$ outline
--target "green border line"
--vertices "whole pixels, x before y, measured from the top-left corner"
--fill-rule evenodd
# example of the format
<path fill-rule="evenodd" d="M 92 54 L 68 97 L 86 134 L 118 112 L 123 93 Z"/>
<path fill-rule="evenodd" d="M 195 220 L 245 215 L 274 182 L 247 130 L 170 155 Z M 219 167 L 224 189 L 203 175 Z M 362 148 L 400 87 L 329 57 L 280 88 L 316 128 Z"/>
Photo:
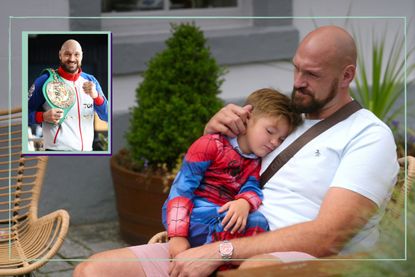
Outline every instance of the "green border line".
<path fill-rule="evenodd" d="M 9 244 L 8 250 L 9 258 L 10 258 L 12 253 L 11 232 L 11 221 L 12 217 L 11 210 L 11 177 L 11 155 L 12 151 L 11 144 L 11 112 L 9 115 L 9 137 L 8 135 L 9 143 L 9 169 L 8 167 L 9 175 L 8 191 L 9 197 L 9 203 L 8 207 L 9 211 L 8 216 L 9 220 L 8 225 L 8 230 L 9 234 L 8 238 Z M 8 77 L 9 81 L 9 95 L 8 108 L 10 112 L 11 110 L 11 57 L 11 17 L 9 17 L 9 41 L 8 45 L 9 61 L 8 65 L 9 75 Z"/>
<path fill-rule="evenodd" d="M 404 17 L 404 104 L 405 102 L 404 109 L 404 134 L 405 132 L 404 141 L 404 149 L 405 157 L 409 156 L 408 155 L 407 142 L 408 137 L 407 122 L 407 19 L 408 18 Z M 404 225 L 405 225 L 404 232 L 404 243 L 405 251 L 404 249 L 405 257 L 406 261 L 408 257 L 408 242 L 407 213 L 408 183 L 408 162 L 405 158 L 404 165 L 405 168 L 404 173 L 405 180 L 404 181 Z"/>
<path fill-rule="evenodd" d="M 136 16 L 132 15 L 130 16 L 66 16 L 11 16 L 11 18 L 18 19 L 403 19 L 407 16 Z"/>
<path fill-rule="evenodd" d="M 403 19 L 404 23 L 404 47 L 405 51 L 404 60 L 404 66 L 405 70 L 404 75 L 404 99 L 405 103 L 404 108 L 404 116 L 405 146 L 404 151 L 406 156 L 407 154 L 407 81 L 407 27 L 406 29 L 407 20 L 407 16 L 274 16 L 276 17 L 268 16 L 190 16 L 97 16 L 93 17 L 83 16 L 78 17 L 76 16 L 10 16 L 9 19 L 9 98 L 9 108 L 11 108 L 11 29 L 12 19 L 101 19 L 109 20 L 116 19 L 267 19 L 265 20 L 274 19 Z M 405 159 L 405 197 L 404 210 L 405 234 L 404 238 L 405 244 L 405 258 L 388 259 L 384 258 L 376 259 L 329 259 L 319 258 L 318 261 L 335 261 L 339 260 L 352 261 L 407 261 L 407 179 L 407 162 Z M 48 261 L 86 261 L 89 259 L 44 259 Z M 197 259 L 200 261 L 212 261 L 218 259 Z M 123 261 L 142 260 L 144 259 L 121 259 Z M 243 261 L 247 259 L 230 259 L 234 261 Z M 155 260 L 164 261 L 167 259 L 149 259 L 147 260 Z M 102 261 L 115 261 L 114 259 L 108 260 L 106 259 Z M 11 182 L 9 179 L 9 190 Z M 91 153 L 98 153 L 95 151 Z"/>

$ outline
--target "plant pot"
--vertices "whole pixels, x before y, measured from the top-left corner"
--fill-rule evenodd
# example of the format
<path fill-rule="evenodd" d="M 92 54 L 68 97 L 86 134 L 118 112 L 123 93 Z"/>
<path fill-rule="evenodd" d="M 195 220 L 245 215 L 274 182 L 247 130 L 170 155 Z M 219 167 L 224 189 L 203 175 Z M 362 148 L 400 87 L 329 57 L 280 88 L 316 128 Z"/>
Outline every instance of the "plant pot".
<path fill-rule="evenodd" d="M 120 232 L 123 239 L 127 242 L 134 245 L 146 243 L 155 234 L 164 230 L 161 220 L 161 211 L 163 203 L 167 198 L 167 194 L 163 192 L 163 181 L 161 176 L 148 175 L 132 171 L 120 166 L 117 162 L 116 156 L 112 156 L 110 160 L 111 171 L 116 198 L 116 203 L 119 220 Z"/>

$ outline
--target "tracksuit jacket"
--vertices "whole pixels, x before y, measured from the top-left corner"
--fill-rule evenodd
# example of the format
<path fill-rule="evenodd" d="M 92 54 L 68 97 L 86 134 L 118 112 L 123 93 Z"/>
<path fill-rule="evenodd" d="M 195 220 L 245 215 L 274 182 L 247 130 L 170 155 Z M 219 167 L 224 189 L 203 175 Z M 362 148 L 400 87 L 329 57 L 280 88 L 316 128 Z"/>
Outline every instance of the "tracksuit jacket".
<path fill-rule="evenodd" d="M 60 67 L 57 71 L 64 81 L 75 89 L 76 95 L 76 102 L 67 114 L 65 119 L 61 124 L 57 125 L 52 124 L 43 121 L 43 112 L 52 108 L 45 99 L 42 90 L 43 85 L 50 75 L 47 73 L 43 74 L 35 80 L 29 91 L 29 101 L 28 108 L 29 124 L 42 124 L 44 143 L 44 148 L 52 150 L 73 151 L 92 151 L 92 146 L 94 135 L 94 110 L 101 120 L 108 121 L 108 103 L 102 91 L 101 87 L 95 77 L 80 70 L 77 74 L 69 74 Z M 83 91 L 83 84 L 89 81 L 94 82 L 99 95 L 96 99 L 93 99 Z"/>

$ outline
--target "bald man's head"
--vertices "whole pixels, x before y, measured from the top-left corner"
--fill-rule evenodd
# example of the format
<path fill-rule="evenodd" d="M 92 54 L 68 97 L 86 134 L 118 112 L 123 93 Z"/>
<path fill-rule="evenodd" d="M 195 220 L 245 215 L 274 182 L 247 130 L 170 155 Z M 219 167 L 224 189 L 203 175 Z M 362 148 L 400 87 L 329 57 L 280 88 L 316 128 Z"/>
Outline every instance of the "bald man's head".
<path fill-rule="evenodd" d="M 300 44 L 299 48 L 307 48 L 308 51 L 313 54 L 318 55 L 329 62 L 335 63 L 338 67 L 343 67 L 349 64 L 356 66 L 357 54 L 356 45 L 354 39 L 347 31 L 340 27 L 331 25 L 332 26 L 326 26 L 320 27 L 309 33 Z"/>
<path fill-rule="evenodd" d="M 73 74 L 78 72 L 82 64 L 82 59 L 83 55 L 82 48 L 78 41 L 71 39 L 69 39 L 63 43 L 59 52 L 59 57 L 62 68 L 67 72 Z"/>
<path fill-rule="evenodd" d="M 306 113 L 315 118 L 323 118 L 350 100 L 349 87 L 353 79 L 355 74 L 357 54 L 355 42 L 349 33 L 340 27 L 334 26 L 325 26 L 316 29 L 308 34 L 301 42 L 297 50 L 293 59 L 293 64 L 295 69 L 293 91 L 292 95 L 293 103 L 298 111 Z"/>

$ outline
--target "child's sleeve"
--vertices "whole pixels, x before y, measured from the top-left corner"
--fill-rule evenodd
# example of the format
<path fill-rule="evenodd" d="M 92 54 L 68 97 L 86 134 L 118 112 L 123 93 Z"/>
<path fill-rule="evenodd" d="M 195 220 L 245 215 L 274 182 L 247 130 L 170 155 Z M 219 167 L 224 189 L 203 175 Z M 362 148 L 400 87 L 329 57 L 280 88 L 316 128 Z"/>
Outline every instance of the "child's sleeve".
<path fill-rule="evenodd" d="M 235 199 L 245 199 L 249 203 L 251 207 L 251 211 L 254 211 L 258 209 L 262 202 L 263 196 L 262 190 L 260 189 L 259 184 L 260 177 L 259 175 L 260 167 L 260 163 L 254 163 L 256 164 L 254 169 L 252 173 L 248 178 L 246 182 L 241 188 L 239 192 L 235 197 Z"/>
<path fill-rule="evenodd" d="M 168 237 L 187 237 L 190 223 L 190 217 L 193 207 L 194 192 L 199 186 L 207 169 L 215 158 L 217 154 L 217 139 L 212 135 L 206 135 L 195 141 L 188 150 L 180 170 L 175 179 L 168 197 L 167 204 L 166 218 Z"/>

